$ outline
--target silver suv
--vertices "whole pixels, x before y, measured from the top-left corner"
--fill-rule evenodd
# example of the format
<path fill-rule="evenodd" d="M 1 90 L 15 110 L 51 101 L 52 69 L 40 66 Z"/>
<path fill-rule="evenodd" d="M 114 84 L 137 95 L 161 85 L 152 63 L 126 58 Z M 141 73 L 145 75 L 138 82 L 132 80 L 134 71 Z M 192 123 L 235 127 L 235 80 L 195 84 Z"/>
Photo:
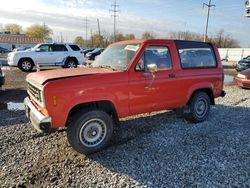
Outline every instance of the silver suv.
<path fill-rule="evenodd" d="M 42 43 L 44 44 L 39 44 L 32 48 L 32 49 L 24 51 L 18 51 L 9 53 L 7 59 L 9 67 L 10 66 L 16 66 L 23 71 L 28 72 L 32 70 L 34 66 L 61 66 L 65 68 L 76 68 L 78 64 L 82 64 L 84 61 L 84 57 L 82 53 L 81 48 L 76 44 L 72 44 L 52 43 L 54 44 L 46 43 Z"/>

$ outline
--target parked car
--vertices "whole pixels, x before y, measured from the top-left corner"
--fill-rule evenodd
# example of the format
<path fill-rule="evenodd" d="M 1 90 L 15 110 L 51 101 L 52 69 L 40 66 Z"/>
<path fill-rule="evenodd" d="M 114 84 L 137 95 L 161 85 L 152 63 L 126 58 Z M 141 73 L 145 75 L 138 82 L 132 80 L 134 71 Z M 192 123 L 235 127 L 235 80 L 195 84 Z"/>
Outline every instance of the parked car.
<path fill-rule="evenodd" d="M 94 48 L 87 48 L 83 50 L 84 58 L 86 55 L 86 54 L 94 50 Z"/>
<path fill-rule="evenodd" d="M 250 68 L 248 69 L 247 69 L 238 74 L 234 79 L 235 82 L 239 87 L 244 88 L 249 88 L 250 90 Z"/>
<path fill-rule="evenodd" d="M 247 69 L 250 68 L 250 55 L 248 56 L 245 58 L 244 58 L 238 62 L 237 61 L 236 68 L 234 68 L 238 71 L 242 71 Z"/>
<path fill-rule="evenodd" d="M 1 47 L 0 46 L 0 51 L 1 55 L 3 53 L 9 53 L 11 51 L 5 48 Z"/>
<path fill-rule="evenodd" d="M 3 84 L 4 86 L 5 80 L 5 75 L 0 66 L 0 86 L 1 88 Z"/>
<path fill-rule="evenodd" d="M 101 54 L 104 50 L 104 48 L 96 48 L 96 49 L 92 51 L 87 53 L 86 56 L 87 59 L 90 60 L 95 60 L 95 57 Z"/>
<path fill-rule="evenodd" d="M 42 43 L 44 44 L 39 44 L 37 45 L 33 48 L 29 50 L 25 51 L 17 51 L 9 53 L 7 59 L 9 66 L 16 66 L 23 71 L 28 72 L 32 70 L 34 66 L 38 65 L 41 66 L 61 66 L 65 68 L 76 68 L 78 64 L 82 64 L 84 62 L 84 58 L 82 54 L 81 55 L 81 50 L 79 46 L 77 44 L 73 44 L 53 43 L 54 44 L 46 43 Z"/>
<path fill-rule="evenodd" d="M 112 136 L 113 130 L 115 125 L 119 124 L 119 119 L 133 115 L 168 109 L 183 109 L 183 115 L 189 122 L 196 123 L 205 121 L 209 115 L 210 105 L 215 105 L 215 98 L 225 96 L 223 89 L 224 74 L 218 50 L 213 44 L 200 42 L 167 40 L 157 40 L 136 40 L 119 42 L 111 45 L 96 59 L 90 68 L 70 70 L 60 70 L 42 71 L 29 74 L 26 79 L 28 87 L 28 92 L 29 96 L 24 101 L 26 107 L 27 117 L 30 118 L 32 126 L 41 132 L 45 132 L 62 127 L 67 127 L 67 135 L 69 143 L 74 149 L 80 153 L 89 154 L 103 149 L 109 142 Z M 180 56 L 181 52 L 189 49 L 196 50 L 200 57 L 190 58 L 188 62 Z M 208 56 L 211 62 L 206 61 Z M 196 63 L 198 59 L 202 63 Z M 186 66 L 182 65 L 184 60 Z"/>

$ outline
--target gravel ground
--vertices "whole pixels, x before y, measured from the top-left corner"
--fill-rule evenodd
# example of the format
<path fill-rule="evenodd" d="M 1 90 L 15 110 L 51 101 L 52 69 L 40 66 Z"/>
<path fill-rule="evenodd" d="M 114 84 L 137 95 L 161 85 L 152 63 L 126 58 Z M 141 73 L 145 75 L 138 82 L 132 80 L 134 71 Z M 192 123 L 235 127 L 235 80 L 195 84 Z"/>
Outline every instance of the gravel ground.
<path fill-rule="evenodd" d="M 207 121 L 199 124 L 190 124 L 173 111 L 167 111 L 130 117 L 122 120 L 121 124 L 115 131 L 113 139 L 109 147 L 101 152 L 87 156 L 78 154 L 68 145 L 65 129 L 49 135 L 42 135 L 32 130 L 24 115 L 24 111 L 9 111 L 4 108 L 5 103 L 11 101 L 21 102 L 26 95 L 24 80 L 25 74 L 15 69 L 6 72 L 7 82 L 0 94 L 0 179 L 0 187 L 250 187 L 250 102 L 250 90 L 243 90 L 235 86 L 226 86 L 227 97 L 216 99 L 217 106 L 212 107 L 210 115 Z M 20 79 L 15 82 L 12 77 Z"/>

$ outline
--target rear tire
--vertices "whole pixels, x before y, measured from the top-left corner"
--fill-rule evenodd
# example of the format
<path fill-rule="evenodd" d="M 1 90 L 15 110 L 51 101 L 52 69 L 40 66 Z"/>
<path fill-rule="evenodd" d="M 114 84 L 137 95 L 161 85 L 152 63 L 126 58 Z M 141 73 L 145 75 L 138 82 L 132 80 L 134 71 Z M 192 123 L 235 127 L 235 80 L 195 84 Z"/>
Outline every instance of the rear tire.
<path fill-rule="evenodd" d="M 68 58 L 65 63 L 65 66 L 63 67 L 68 68 L 77 68 L 78 63 L 77 62 L 74 58 Z"/>
<path fill-rule="evenodd" d="M 32 61 L 28 59 L 27 59 L 20 61 L 18 65 L 18 68 L 24 72 L 30 72 L 33 68 L 34 65 Z"/>
<path fill-rule="evenodd" d="M 70 120 L 67 129 L 67 136 L 69 144 L 73 147 L 73 149 L 82 154 L 89 154 L 97 152 L 104 148 L 109 142 L 112 136 L 113 132 L 113 121 L 112 119 L 106 112 L 98 110 L 87 111 L 80 111 L 75 114 Z"/>
<path fill-rule="evenodd" d="M 202 122 L 206 119 L 209 114 L 210 108 L 210 99 L 208 95 L 204 92 L 198 92 L 194 94 L 191 99 L 184 111 L 184 113 L 185 119 L 192 123 L 197 123 Z"/>

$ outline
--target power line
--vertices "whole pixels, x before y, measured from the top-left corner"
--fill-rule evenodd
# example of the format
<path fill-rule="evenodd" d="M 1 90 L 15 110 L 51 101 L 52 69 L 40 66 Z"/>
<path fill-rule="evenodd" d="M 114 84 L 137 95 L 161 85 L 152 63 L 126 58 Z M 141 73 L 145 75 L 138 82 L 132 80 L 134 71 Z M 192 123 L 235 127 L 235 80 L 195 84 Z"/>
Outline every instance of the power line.
<path fill-rule="evenodd" d="M 205 31 L 204 36 L 204 42 L 206 42 L 207 34 L 209 19 L 210 13 L 210 9 L 211 7 L 215 7 L 214 3 L 212 6 L 211 4 L 211 0 L 209 0 L 209 4 L 203 3 L 203 9 L 205 5 L 206 7 L 207 5 L 208 9 L 206 23 Z"/>
<path fill-rule="evenodd" d="M 114 0 L 114 4 L 112 5 L 111 6 L 112 9 L 109 11 L 113 13 L 111 15 L 114 19 L 114 39 L 113 39 L 115 43 L 116 39 L 116 19 L 118 16 L 118 12 L 119 14 L 120 10 L 118 10 L 119 6 L 116 2 L 116 0 Z"/>

